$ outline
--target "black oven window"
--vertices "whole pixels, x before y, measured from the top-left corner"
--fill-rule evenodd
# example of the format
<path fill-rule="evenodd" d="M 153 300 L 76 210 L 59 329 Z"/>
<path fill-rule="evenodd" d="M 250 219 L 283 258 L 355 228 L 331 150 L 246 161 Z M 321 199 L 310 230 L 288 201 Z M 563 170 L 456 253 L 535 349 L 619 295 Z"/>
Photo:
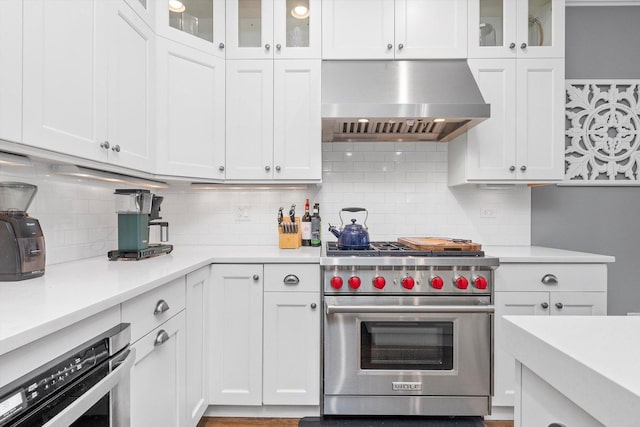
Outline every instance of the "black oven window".
<path fill-rule="evenodd" d="M 361 334 L 361 369 L 366 370 L 453 370 L 453 322 L 385 322 L 373 321 L 371 322 L 362 322 L 360 330 Z"/>

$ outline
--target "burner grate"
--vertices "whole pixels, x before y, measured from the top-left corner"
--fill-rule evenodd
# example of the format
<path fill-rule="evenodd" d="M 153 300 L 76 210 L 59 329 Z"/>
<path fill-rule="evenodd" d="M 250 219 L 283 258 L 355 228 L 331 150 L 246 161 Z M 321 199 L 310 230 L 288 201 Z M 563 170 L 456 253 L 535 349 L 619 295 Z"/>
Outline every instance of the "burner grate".
<path fill-rule="evenodd" d="M 484 251 L 442 250 L 436 251 L 415 249 L 401 243 L 384 241 L 382 242 L 370 242 L 369 248 L 363 249 L 342 249 L 338 248 L 337 242 L 326 242 L 326 256 L 332 256 L 377 257 L 476 257 L 484 257 Z"/>

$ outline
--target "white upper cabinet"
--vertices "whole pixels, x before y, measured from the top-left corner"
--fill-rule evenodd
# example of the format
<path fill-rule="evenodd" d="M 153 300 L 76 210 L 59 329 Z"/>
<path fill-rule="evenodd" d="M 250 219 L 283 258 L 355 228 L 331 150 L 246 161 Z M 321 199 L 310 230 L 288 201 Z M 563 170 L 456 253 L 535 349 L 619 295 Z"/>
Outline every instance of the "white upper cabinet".
<path fill-rule="evenodd" d="M 468 21 L 469 25 L 468 52 L 470 58 L 502 58 L 517 57 L 540 58 L 564 58 L 565 0 L 469 0 L 468 6 L 469 10 Z"/>
<path fill-rule="evenodd" d="M 227 105 L 226 158 L 227 169 L 226 178 L 231 180 L 321 180 L 320 60 L 292 60 L 274 61 L 252 60 L 228 60 L 227 65 Z"/>
<path fill-rule="evenodd" d="M 238 59 L 265 59 L 320 58 L 321 52 L 321 17 L 320 0 L 232 0 L 227 3 L 227 21 L 226 25 L 228 46 L 227 53 L 227 58 Z"/>
<path fill-rule="evenodd" d="M 107 66 L 105 21 L 99 13 L 98 3 L 94 1 L 58 1 L 32 0 L 24 2 L 23 16 L 24 20 L 23 81 L 23 142 L 29 145 L 63 153 L 107 162 L 109 150 L 101 147 L 107 139 Z"/>
<path fill-rule="evenodd" d="M 467 58 L 467 0 L 373 0 L 369 1 L 355 0 L 324 0 L 322 4 L 323 10 L 323 59 L 406 59 L 441 58 Z"/>
<path fill-rule="evenodd" d="M 22 1 L 16 1 L 2 0 L 0 4 L 2 8 L 0 15 L 0 65 L 0 94 L 0 139 L 16 142 L 21 142 L 22 138 Z"/>
<path fill-rule="evenodd" d="M 156 21 L 155 26 L 157 34 L 174 41 L 223 58 L 225 57 L 225 0 L 173 0 L 169 1 L 143 0 L 128 0 L 134 2 L 143 2 L 158 9 L 155 11 Z"/>
<path fill-rule="evenodd" d="M 33 0 L 24 3 L 23 102 L 23 143 L 61 153 L 149 172 L 153 166 L 150 143 L 151 103 L 150 81 L 153 57 L 154 34 L 124 1 L 105 2 L 93 1 L 80 2 L 71 0 L 51 2 Z"/>
<path fill-rule="evenodd" d="M 224 179 L 225 175 L 225 61 L 215 56 L 187 46 L 162 38 L 158 38 L 157 84 L 156 88 L 157 170 L 159 174 L 215 179 Z"/>

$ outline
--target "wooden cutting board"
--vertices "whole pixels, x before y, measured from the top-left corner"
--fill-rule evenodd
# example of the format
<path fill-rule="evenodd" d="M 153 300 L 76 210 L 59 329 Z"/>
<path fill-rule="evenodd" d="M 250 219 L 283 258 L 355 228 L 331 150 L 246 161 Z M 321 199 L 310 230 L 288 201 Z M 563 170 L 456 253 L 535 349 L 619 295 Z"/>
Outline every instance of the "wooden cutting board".
<path fill-rule="evenodd" d="M 447 238 L 425 237 L 399 237 L 398 242 L 406 245 L 415 249 L 436 251 L 441 250 L 477 251 L 481 250 L 481 245 L 468 240 Z"/>

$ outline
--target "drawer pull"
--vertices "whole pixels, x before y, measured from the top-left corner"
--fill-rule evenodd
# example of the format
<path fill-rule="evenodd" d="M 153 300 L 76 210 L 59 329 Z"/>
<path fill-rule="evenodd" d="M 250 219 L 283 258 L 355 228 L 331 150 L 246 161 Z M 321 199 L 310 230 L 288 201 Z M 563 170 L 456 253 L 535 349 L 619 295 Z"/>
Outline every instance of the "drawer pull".
<path fill-rule="evenodd" d="M 556 276 L 552 274 L 546 274 L 541 280 L 542 283 L 546 285 L 556 285 L 558 284 L 558 280 Z"/>
<path fill-rule="evenodd" d="M 563 304 L 560 302 L 556 303 L 555 305 L 557 309 L 561 309 L 563 308 Z"/>
<path fill-rule="evenodd" d="M 159 346 L 163 344 L 167 341 L 168 341 L 170 337 L 166 331 L 161 329 L 158 333 L 154 342 L 154 347 Z"/>
<path fill-rule="evenodd" d="M 541 306 L 543 309 L 547 309 L 549 307 L 548 303 L 544 302 L 542 304 L 541 302 Z"/>
<path fill-rule="evenodd" d="M 296 275 L 290 274 L 286 276 L 285 277 L 283 281 L 285 285 L 298 285 L 299 283 L 299 279 Z"/>
<path fill-rule="evenodd" d="M 163 313 L 169 310 L 170 308 L 168 304 L 165 300 L 162 299 L 158 301 L 154 311 L 154 315 L 158 315 Z"/>

